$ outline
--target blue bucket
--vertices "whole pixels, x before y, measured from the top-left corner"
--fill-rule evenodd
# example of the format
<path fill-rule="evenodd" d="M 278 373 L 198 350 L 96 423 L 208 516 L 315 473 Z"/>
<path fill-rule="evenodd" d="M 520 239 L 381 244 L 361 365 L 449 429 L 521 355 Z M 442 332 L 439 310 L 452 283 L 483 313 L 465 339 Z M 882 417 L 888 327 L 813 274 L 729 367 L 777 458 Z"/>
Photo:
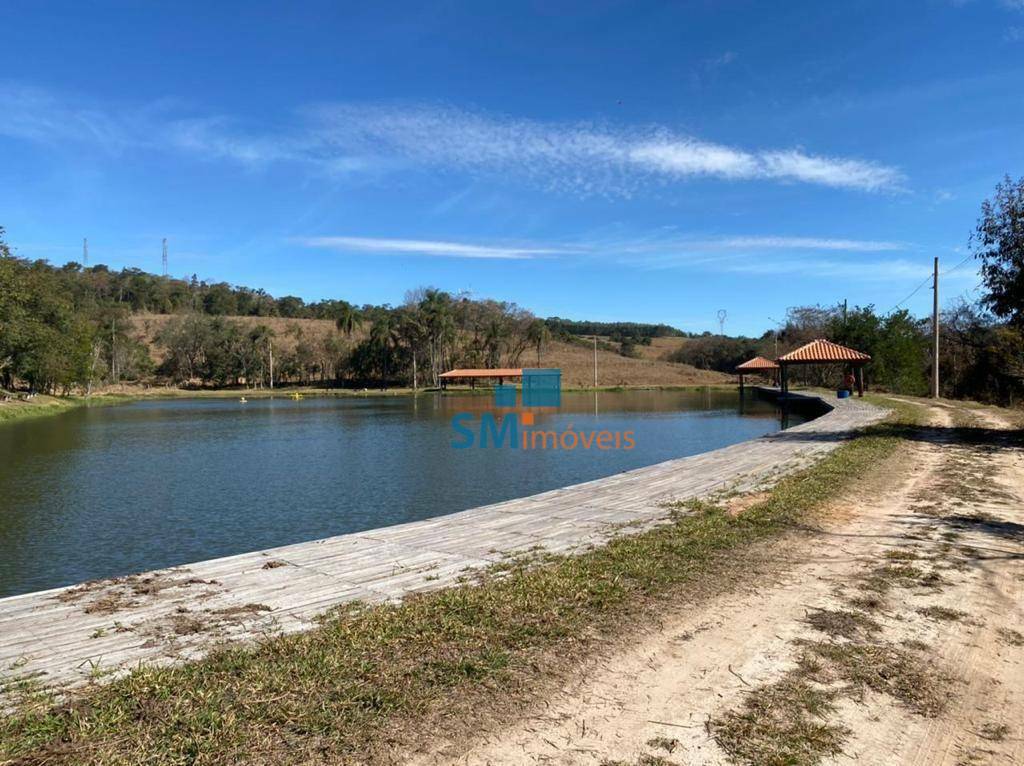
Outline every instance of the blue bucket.
<path fill-rule="evenodd" d="M 837 391 L 837 398 L 842 399 L 850 397 L 851 393 L 849 390 L 843 389 Z"/>

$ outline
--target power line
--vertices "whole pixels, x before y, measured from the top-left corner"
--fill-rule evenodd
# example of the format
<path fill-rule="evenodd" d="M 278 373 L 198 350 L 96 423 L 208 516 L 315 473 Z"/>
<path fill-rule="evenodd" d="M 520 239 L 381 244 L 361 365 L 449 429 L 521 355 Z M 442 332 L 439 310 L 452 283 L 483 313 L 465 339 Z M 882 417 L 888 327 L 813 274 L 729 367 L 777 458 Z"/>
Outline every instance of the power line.
<path fill-rule="evenodd" d="M 898 308 L 917 293 L 920 289 L 932 279 L 934 275 L 929 275 L 909 294 L 890 309 L 887 313 L 891 313 Z M 959 268 L 970 260 L 975 257 L 974 254 L 969 254 L 959 262 L 945 271 L 941 272 L 939 276 L 944 276 Z"/>
<path fill-rule="evenodd" d="M 933 279 L 933 275 L 929 274 L 914 290 L 890 309 L 887 313 L 891 313 L 912 297 L 923 287 L 930 281 Z"/>
<path fill-rule="evenodd" d="M 955 270 L 973 258 L 975 257 L 973 253 L 967 256 L 957 264 L 941 273 L 941 277 Z"/>

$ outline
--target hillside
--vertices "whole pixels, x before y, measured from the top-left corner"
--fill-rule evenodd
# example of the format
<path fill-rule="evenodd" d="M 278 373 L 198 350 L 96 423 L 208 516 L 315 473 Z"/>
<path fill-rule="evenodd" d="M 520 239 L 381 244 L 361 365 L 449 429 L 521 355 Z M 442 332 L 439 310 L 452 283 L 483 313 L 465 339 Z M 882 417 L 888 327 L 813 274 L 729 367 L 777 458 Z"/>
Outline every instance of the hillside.
<path fill-rule="evenodd" d="M 628 358 L 601 347 L 598 352 L 598 386 L 671 386 L 708 385 L 730 382 L 730 377 L 719 372 L 700 370 L 688 365 L 664 361 L 661 357 L 679 347 L 685 338 L 654 338 L 650 346 L 636 346 L 640 358 Z M 247 327 L 266 326 L 273 330 L 275 350 L 283 355 L 293 352 L 300 342 L 309 342 L 336 333 L 334 322 L 329 320 L 270 317 L 231 317 L 230 319 Z M 593 351 L 587 339 L 579 343 L 553 340 L 543 348 L 539 366 L 560 368 L 563 373 L 563 385 L 567 387 L 589 387 L 593 385 Z M 160 364 L 164 351 L 154 340 L 161 328 L 174 319 L 174 315 L 156 314 L 137 314 L 132 317 L 134 331 L 146 345 L 154 362 Z M 527 349 L 520 358 L 520 366 L 536 366 L 538 361 L 535 350 Z M 348 342 L 354 345 L 366 337 L 369 328 L 361 326 L 356 328 Z"/>
<path fill-rule="evenodd" d="M 598 386 L 640 386 L 647 385 L 668 386 L 707 385 L 730 382 L 731 378 L 723 373 L 698 369 L 688 365 L 669 362 L 656 358 L 658 349 L 653 347 L 637 347 L 649 352 L 649 356 L 638 358 L 628 358 L 607 350 L 598 349 Z M 541 359 L 542 366 L 561 368 L 563 385 L 567 387 L 589 387 L 593 385 L 593 350 L 585 345 L 555 341 L 543 352 Z M 522 361 L 525 366 L 536 363 L 536 356 L 527 351 Z M 657 339 L 673 342 L 676 347 L 681 339 Z"/>

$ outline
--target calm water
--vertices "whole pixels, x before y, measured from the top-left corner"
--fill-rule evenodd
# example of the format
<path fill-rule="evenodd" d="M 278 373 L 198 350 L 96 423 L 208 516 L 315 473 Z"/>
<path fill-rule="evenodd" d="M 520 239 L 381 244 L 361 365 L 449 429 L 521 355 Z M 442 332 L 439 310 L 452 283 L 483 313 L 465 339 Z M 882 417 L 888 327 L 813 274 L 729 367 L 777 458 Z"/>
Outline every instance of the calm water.
<path fill-rule="evenodd" d="M 636 445 L 633 451 L 481 449 L 453 450 L 450 420 L 457 411 L 480 411 L 490 405 L 487 396 L 274 399 L 240 403 L 235 399 L 167 400 L 76 410 L 60 416 L 0 426 L 0 596 L 9 595 L 416 520 L 530 494 L 716 448 L 780 429 L 776 407 L 729 392 L 654 392 L 599 393 L 583 394 L 565 394 L 558 413 L 538 416 L 538 425 L 553 430 L 634 430 Z"/>

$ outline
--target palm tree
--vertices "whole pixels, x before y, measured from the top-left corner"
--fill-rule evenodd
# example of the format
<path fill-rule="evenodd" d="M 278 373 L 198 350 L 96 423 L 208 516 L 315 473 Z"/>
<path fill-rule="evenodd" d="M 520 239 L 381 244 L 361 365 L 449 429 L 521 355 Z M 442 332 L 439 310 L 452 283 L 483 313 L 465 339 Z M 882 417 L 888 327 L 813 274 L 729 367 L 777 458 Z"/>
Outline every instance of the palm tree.
<path fill-rule="evenodd" d="M 351 337 L 356 328 L 358 327 L 360 318 L 358 310 L 346 301 L 340 301 L 335 320 L 336 328 L 340 331 L 347 337 Z"/>
<path fill-rule="evenodd" d="M 428 349 L 430 358 L 433 387 L 439 384 L 439 374 L 444 363 L 446 347 L 455 339 L 455 325 L 452 313 L 452 296 L 443 291 L 431 288 L 427 290 L 420 306 L 429 341 Z"/>
<path fill-rule="evenodd" d="M 398 349 L 401 337 L 398 323 L 390 312 L 381 312 L 374 320 L 370 330 L 369 341 L 373 351 L 381 377 L 386 381 L 394 370 L 395 364 L 395 353 Z"/>
<path fill-rule="evenodd" d="M 420 309 L 414 304 L 400 308 L 397 313 L 398 319 L 398 333 L 410 352 L 412 365 L 412 382 L 414 391 L 418 390 L 418 360 L 421 346 L 426 342 L 426 331 Z"/>
<path fill-rule="evenodd" d="M 541 367 L 541 355 L 543 346 L 551 341 L 551 333 L 545 321 L 541 319 L 535 319 L 530 325 L 527 332 L 529 342 L 536 347 L 537 355 L 537 366 Z"/>

